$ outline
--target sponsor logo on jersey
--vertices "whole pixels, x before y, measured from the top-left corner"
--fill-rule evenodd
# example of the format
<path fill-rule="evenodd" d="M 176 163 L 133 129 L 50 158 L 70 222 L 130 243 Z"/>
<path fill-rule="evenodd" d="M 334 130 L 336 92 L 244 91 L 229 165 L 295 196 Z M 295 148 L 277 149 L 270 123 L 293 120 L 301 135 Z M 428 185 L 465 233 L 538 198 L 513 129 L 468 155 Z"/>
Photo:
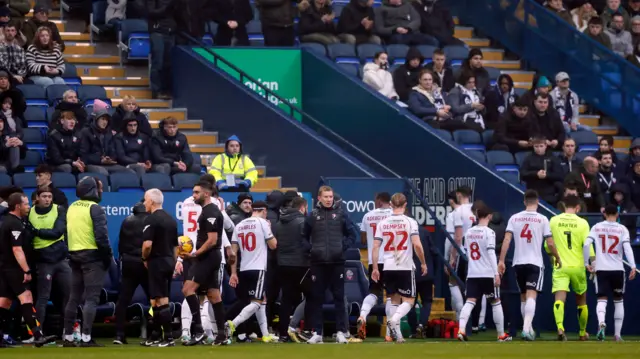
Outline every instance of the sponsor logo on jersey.
<path fill-rule="evenodd" d="M 150 226 L 151 225 L 146 225 L 143 230 L 144 233 Z"/>

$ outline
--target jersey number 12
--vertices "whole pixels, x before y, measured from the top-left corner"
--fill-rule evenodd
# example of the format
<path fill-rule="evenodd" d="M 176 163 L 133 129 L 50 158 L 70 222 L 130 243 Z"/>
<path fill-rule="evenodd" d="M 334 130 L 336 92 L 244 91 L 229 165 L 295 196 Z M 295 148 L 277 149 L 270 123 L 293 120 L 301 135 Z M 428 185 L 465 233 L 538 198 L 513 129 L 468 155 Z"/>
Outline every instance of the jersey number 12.
<path fill-rule="evenodd" d="M 602 233 L 599 237 L 601 241 L 602 247 L 602 253 L 617 254 L 618 254 L 618 250 L 616 248 L 619 242 L 619 238 L 618 236 L 610 235 L 606 236 Z M 607 246 L 607 239 L 609 239 L 613 241 L 607 250 L 606 244 Z"/>

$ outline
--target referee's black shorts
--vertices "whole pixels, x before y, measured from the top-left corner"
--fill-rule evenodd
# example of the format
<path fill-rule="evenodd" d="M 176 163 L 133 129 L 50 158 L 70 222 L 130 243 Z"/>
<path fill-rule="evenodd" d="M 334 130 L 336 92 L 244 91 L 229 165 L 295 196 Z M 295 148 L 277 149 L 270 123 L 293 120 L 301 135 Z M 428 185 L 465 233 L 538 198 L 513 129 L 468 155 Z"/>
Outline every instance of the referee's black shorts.
<path fill-rule="evenodd" d="M 0 272 L 0 298 L 9 298 L 13 299 L 24 293 L 25 291 L 30 290 L 29 283 L 24 283 L 24 272 L 20 269 L 2 269 Z"/>
<path fill-rule="evenodd" d="M 174 270 L 175 270 L 175 262 L 173 258 L 169 257 L 162 257 L 148 260 L 149 292 L 150 299 L 167 298 L 170 296 L 170 288 Z"/>
<path fill-rule="evenodd" d="M 219 250 L 214 249 L 204 256 L 193 260 L 190 266 L 187 280 L 191 280 L 199 285 L 199 293 L 211 289 L 219 289 L 222 281 L 221 272 L 222 260 Z"/>

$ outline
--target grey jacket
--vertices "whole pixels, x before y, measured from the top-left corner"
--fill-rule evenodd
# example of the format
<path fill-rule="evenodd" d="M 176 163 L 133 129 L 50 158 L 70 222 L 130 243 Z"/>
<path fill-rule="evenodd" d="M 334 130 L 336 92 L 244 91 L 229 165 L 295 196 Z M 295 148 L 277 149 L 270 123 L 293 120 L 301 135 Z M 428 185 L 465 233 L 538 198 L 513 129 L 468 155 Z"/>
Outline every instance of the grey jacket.
<path fill-rule="evenodd" d="M 382 36 L 391 36 L 399 26 L 410 30 L 412 32 L 418 32 L 421 25 L 421 19 L 419 14 L 411 4 L 407 1 L 403 0 L 400 6 L 394 6 L 389 4 L 388 0 L 385 0 L 380 8 L 377 8 L 375 13 L 376 19 L 374 22 L 375 32 Z"/>
<path fill-rule="evenodd" d="M 608 35 L 611 42 L 612 51 L 621 56 L 625 57 L 633 53 L 633 43 L 631 33 L 625 30 L 617 32 L 608 27 L 604 32 Z"/>

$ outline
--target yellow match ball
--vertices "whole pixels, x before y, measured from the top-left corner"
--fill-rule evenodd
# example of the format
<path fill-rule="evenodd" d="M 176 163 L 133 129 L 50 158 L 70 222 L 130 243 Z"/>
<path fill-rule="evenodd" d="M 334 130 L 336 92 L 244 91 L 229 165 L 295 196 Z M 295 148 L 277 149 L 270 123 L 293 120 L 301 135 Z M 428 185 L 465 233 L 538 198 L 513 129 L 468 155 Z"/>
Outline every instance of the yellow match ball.
<path fill-rule="evenodd" d="M 187 236 L 181 236 L 178 238 L 178 242 L 179 246 L 178 246 L 180 254 L 186 254 L 191 253 L 194 247 L 193 241 Z"/>

